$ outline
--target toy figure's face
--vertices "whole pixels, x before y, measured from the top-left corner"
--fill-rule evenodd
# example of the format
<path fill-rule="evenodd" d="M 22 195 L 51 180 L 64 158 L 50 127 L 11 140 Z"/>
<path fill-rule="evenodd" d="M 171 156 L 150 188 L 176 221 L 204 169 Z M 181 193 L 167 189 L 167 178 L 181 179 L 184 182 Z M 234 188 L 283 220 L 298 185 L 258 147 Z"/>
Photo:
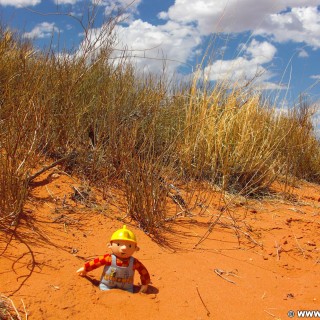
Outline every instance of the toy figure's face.
<path fill-rule="evenodd" d="M 108 244 L 109 247 L 116 256 L 121 259 L 126 259 L 132 256 L 134 252 L 139 250 L 139 247 L 134 243 L 130 241 L 122 240 L 115 240 Z"/>

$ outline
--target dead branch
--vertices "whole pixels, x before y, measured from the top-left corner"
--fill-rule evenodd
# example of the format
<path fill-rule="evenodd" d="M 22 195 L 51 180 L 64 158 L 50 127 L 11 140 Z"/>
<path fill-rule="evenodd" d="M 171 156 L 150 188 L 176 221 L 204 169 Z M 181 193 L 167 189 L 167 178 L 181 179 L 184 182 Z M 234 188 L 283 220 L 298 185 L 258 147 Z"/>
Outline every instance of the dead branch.
<path fill-rule="evenodd" d="M 209 317 L 210 316 L 210 312 L 206 305 L 205 304 L 200 294 L 198 287 L 196 287 L 197 292 L 200 299 L 203 305 L 207 312 L 207 316 Z"/>
<path fill-rule="evenodd" d="M 304 249 L 301 247 L 295 234 L 293 232 L 294 237 L 298 247 L 302 254 L 305 259 L 306 257 L 306 256 L 304 252 Z"/>
<path fill-rule="evenodd" d="M 205 233 L 194 246 L 193 249 L 197 248 L 197 246 L 201 244 L 210 234 L 212 231 L 214 227 L 219 221 L 223 213 L 223 210 L 217 217 L 209 226 L 209 227 Z"/>
<path fill-rule="evenodd" d="M 235 282 L 223 276 L 223 274 L 231 275 L 236 276 L 233 272 L 226 272 L 222 270 L 218 269 L 214 269 L 214 271 L 218 276 L 227 281 L 233 284 L 237 284 Z"/>
<path fill-rule="evenodd" d="M 29 185 L 32 181 L 43 173 L 52 168 L 67 160 L 74 158 L 76 156 L 75 153 L 72 153 L 56 161 L 49 165 L 44 167 L 40 170 L 34 174 L 30 176 L 28 176 L 26 180 L 26 184 Z"/>

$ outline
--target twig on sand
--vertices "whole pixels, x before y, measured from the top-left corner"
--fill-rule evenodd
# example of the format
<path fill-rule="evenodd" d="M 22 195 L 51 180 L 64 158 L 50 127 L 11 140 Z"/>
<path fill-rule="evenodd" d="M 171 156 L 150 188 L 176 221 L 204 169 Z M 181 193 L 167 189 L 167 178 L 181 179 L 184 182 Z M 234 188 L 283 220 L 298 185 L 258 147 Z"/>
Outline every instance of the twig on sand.
<path fill-rule="evenodd" d="M 205 233 L 194 246 L 193 249 L 197 248 L 197 246 L 203 242 L 209 235 L 212 231 L 214 227 L 219 221 L 223 213 L 223 210 L 217 217 L 209 226 L 209 227 Z"/>
<path fill-rule="evenodd" d="M 300 250 L 304 258 L 306 258 L 306 256 L 304 252 L 304 250 L 300 245 L 295 234 L 293 232 L 294 237 L 298 247 Z"/>
<path fill-rule="evenodd" d="M 281 246 L 278 245 L 277 241 L 275 241 L 275 246 L 277 255 L 277 259 L 279 262 L 280 258 L 280 253 L 279 249 L 281 249 Z"/>
<path fill-rule="evenodd" d="M 201 296 L 197 285 L 196 289 L 199 297 L 203 305 L 207 312 L 207 316 L 209 317 L 210 315 L 210 311 L 209 310 L 205 304 Z"/>
<path fill-rule="evenodd" d="M 21 300 L 23 307 L 25 315 L 25 319 L 27 320 L 28 319 L 28 315 L 26 307 L 24 302 L 22 298 Z"/>
<path fill-rule="evenodd" d="M 71 159 L 75 157 L 75 153 L 72 153 L 54 162 L 49 165 L 44 167 L 40 170 L 34 174 L 30 176 L 27 177 L 26 181 L 27 185 L 29 185 L 31 181 L 32 181 L 40 175 L 46 171 L 69 159 Z"/>
<path fill-rule="evenodd" d="M 269 315 L 275 318 L 276 316 L 268 311 L 266 310 L 263 311 L 265 312 Z"/>
<path fill-rule="evenodd" d="M 87 194 L 83 193 L 79 190 L 80 189 L 72 185 L 73 190 L 74 188 L 75 193 L 73 197 L 73 198 L 77 198 L 75 197 L 79 196 L 85 201 L 87 200 L 88 196 Z"/>
<path fill-rule="evenodd" d="M 233 284 L 237 284 L 235 282 L 223 276 L 223 274 L 235 276 L 238 276 L 233 272 L 227 272 L 220 269 L 214 269 L 214 271 L 218 276 L 227 281 Z"/>
<path fill-rule="evenodd" d="M 249 233 L 242 230 L 241 229 L 239 226 L 235 225 L 231 227 L 237 232 L 239 232 L 245 235 L 245 237 L 252 241 L 253 243 L 262 248 L 263 246 L 262 244 L 258 242 L 254 239 L 252 237 Z"/>

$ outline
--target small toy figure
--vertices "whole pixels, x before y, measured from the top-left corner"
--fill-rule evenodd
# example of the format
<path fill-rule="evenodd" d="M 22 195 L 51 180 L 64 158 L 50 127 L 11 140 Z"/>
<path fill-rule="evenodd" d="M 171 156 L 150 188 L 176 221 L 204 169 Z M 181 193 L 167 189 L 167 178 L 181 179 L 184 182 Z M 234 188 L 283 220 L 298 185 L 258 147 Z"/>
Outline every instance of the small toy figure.
<path fill-rule="evenodd" d="M 140 292 L 146 293 L 150 281 L 150 277 L 148 272 L 144 265 L 138 260 L 132 256 L 134 252 L 139 250 L 136 238 L 133 232 L 127 229 L 125 224 L 123 228 L 116 231 L 112 234 L 110 242 L 108 246 L 111 250 L 113 254 L 106 254 L 89 262 L 85 263 L 84 267 L 80 268 L 77 272 L 80 276 L 85 276 L 90 271 L 104 265 L 104 267 L 99 287 L 102 290 L 109 290 L 113 288 L 119 288 L 133 293 L 133 284 L 135 269 L 139 272 L 142 286 L 141 284 Z"/>

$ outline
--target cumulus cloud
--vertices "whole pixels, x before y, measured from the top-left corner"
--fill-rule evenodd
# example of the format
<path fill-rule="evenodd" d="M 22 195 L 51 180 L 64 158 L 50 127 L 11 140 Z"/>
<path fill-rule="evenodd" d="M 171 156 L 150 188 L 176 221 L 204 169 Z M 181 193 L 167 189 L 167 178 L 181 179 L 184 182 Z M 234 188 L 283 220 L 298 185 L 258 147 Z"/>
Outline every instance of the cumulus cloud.
<path fill-rule="evenodd" d="M 91 0 L 93 4 L 100 5 L 104 6 L 114 4 L 118 6 L 120 6 L 124 8 L 135 8 L 143 1 L 141 0 L 103 0 Z"/>
<path fill-rule="evenodd" d="M 304 42 L 314 47 L 320 48 L 320 13 L 318 9 L 319 0 L 279 0 L 275 1 L 265 0 L 256 1 L 252 0 L 176 0 L 174 5 L 171 6 L 167 12 L 163 12 L 159 14 L 159 18 L 175 21 L 182 23 L 194 23 L 197 27 L 202 35 L 207 35 L 218 32 L 233 33 L 238 33 L 248 31 L 254 31 L 259 34 L 268 35 L 272 36 L 274 41 L 282 42 L 289 40 L 299 42 Z M 293 9 L 288 11 L 288 7 Z"/>
<path fill-rule="evenodd" d="M 266 36 L 271 36 L 274 41 L 279 42 L 284 42 L 291 41 L 305 43 L 316 49 L 320 48 L 320 12 L 317 7 L 297 7 L 291 9 L 289 12 L 272 14 L 266 18 L 262 26 L 255 31 L 256 34 L 260 34 Z"/>
<path fill-rule="evenodd" d="M 303 58 L 308 58 L 309 56 L 308 52 L 304 49 L 299 49 L 298 57 Z"/>
<path fill-rule="evenodd" d="M 155 26 L 139 19 L 134 21 L 129 26 L 119 26 L 116 31 L 119 39 L 118 49 L 127 49 L 127 54 L 132 57 L 135 57 L 135 62 L 141 67 L 153 72 L 159 72 L 163 69 L 164 60 L 169 72 L 173 72 L 178 67 L 186 64 L 191 57 L 197 46 L 201 43 L 201 39 L 197 30 L 189 26 L 183 25 L 170 21 L 163 25 Z"/>
<path fill-rule="evenodd" d="M 80 1 L 78 0 L 54 0 L 55 4 L 59 5 L 68 4 L 72 4 L 72 5 Z"/>
<path fill-rule="evenodd" d="M 23 34 L 24 37 L 33 39 L 46 38 L 52 37 L 53 33 L 58 32 L 59 32 L 59 30 L 55 25 L 55 23 L 43 22 L 34 27 L 31 31 Z"/>
<path fill-rule="evenodd" d="M 200 36 L 206 36 L 216 33 L 239 34 L 243 32 L 250 32 L 253 37 L 264 36 L 268 41 L 259 42 L 254 39 L 249 46 L 243 45 L 237 58 L 230 60 L 215 60 L 204 72 L 209 79 L 214 80 L 233 79 L 233 81 L 248 80 L 260 75 L 257 79 L 264 88 L 279 88 L 279 85 L 269 82 L 274 75 L 268 68 L 272 63 L 276 53 L 275 44 L 289 41 L 303 43 L 315 50 L 320 48 L 320 21 L 319 0 L 279 0 L 275 1 L 265 0 L 176 0 L 168 10 L 158 14 L 158 18 L 187 26 L 192 26 L 197 29 Z M 297 55 L 302 58 L 308 56 L 307 51 L 301 49 Z"/>
<path fill-rule="evenodd" d="M 141 0 L 136 0 L 132 4 L 132 0 L 90 0 L 94 3 L 105 6 L 106 15 L 127 7 L 129 18 L 125 24 L 119 25 L 116 29 L 119 42 L 118 49 L 126 49 L 129 56 L 133 57 L 139 68 L 147 68 L 154 73 L 162 70 L 163 59 L 166 59 L 167 71 L 172 72 L 189 63 L 199 50 L 202 39 L 213 33 L 220 33 L 237 34 L 249 31 L 254 38 L 266 37 L 267 41 L 252 40 L 249 44 L 244 44 L 237 58 L 230 60 L 216 60 L 206 68 L 206 75 L 212 80 L 221 80 L 229 77 L 239 81 L 243 79 L 251 79 L 258 75 L 261 86 L 278 88 L 279 86 L 270 82 L 274 75 L 268 68 L 272 63 L 276 53 L 275 44 L 290 41 L 303 43 L 315 49 L 320 48 L 320 23 L 319 0 L 223 0 L 175 0 L 168 10 L 159 13 L 158 17 L 163 20 L 163 25 L 154 25 L 136 18 Z M 299 49 L 298 56 L 302 58 L 308 56 L 308 52 L 304 49 Z M 116 51 L 114 57 L 123 55 L 121 51 Z"/>
<path fill-rule="evenodd" d="M 270 62 L 273 58 L 277 50 L 272 44 L 266 41 L 260 42 L 253 39 L 250 44 L 249 46 L 245 46 L 245 50 L 246 54 L 248 54 L 251 59 L 250 60 L 257 64 L 264 64 Z"/>
<path fill-rule="evenodd" d="M 106 46 L 111 45 L 114 50 L 111 57 L 116 63 L 125 57 L 135 64 L 138 70 L 155 73 L 159 73 L 163 72 L 163 67 L 170 74 L 175 73 L 179 67 L 185 67 L 191 74 L 194 68 L 189 62 L 195 55 L 199 54 L 198 47 L 201 43 L 201 37 L 197 29 L 191 26 L 169 21 L 162 25 L 154 25 L 148 22 L 143 21 L 139 18 L 126 23 L 117 25 L 113 31 L 116 36 L 116 44 L 109 40 L 114 38 L 108 34 L 104 35 L 104 27 L 91 29 L 87 35 L 87 39 L 83 41 L 78 50 L 77 55 L 81 55 L 87 48 L 91 48 L 92 53 L 95 54 L 101 49 Z"/>
<path fill-rule="evenodd" d="M 113 13 L 119 13 L 123 12 L 123 13 L 126 17 L 127 21 L 128 21 L 132 20 L 134 13 L 135 15 L 138 11 L 137 9 L 140 4 L 143 0 L 134 0 L 136 1 L 130 0 L 92 0 L 92 4 L 100 5 L 105 7 L 105 15 L 108 16 L 112 14 Z"/>
<path fill-rule="evenodd" d="M 266 41 L 260 42 L 254 39 L 253 39 L 249 45 L 243 45 L 242 49 L 244 52 L 243 56 L 230 60 L 218 60 L 207 66 L 204 71 L 205 78 L 212 81 L 222 81 L 242 83 L 244 81 L 250 81 L 255 79 L 255 82 L 259 84 L 260 88 L 267 89 L 274 89 L 279 88 L 279 86 L 268 81 L 273 77 L 273 73 L 268 70 L 263 65 L 270 63 L 273 59 L 277 51 L 275 47 L 270 43 Z"/>
<path fill-rule="evenodd" d="M 19 8 L 30 6 L 35 6 L 41 3 L 41 0 L 0 0 L 0 5 L 7 6 L 13 6 Z"/>

